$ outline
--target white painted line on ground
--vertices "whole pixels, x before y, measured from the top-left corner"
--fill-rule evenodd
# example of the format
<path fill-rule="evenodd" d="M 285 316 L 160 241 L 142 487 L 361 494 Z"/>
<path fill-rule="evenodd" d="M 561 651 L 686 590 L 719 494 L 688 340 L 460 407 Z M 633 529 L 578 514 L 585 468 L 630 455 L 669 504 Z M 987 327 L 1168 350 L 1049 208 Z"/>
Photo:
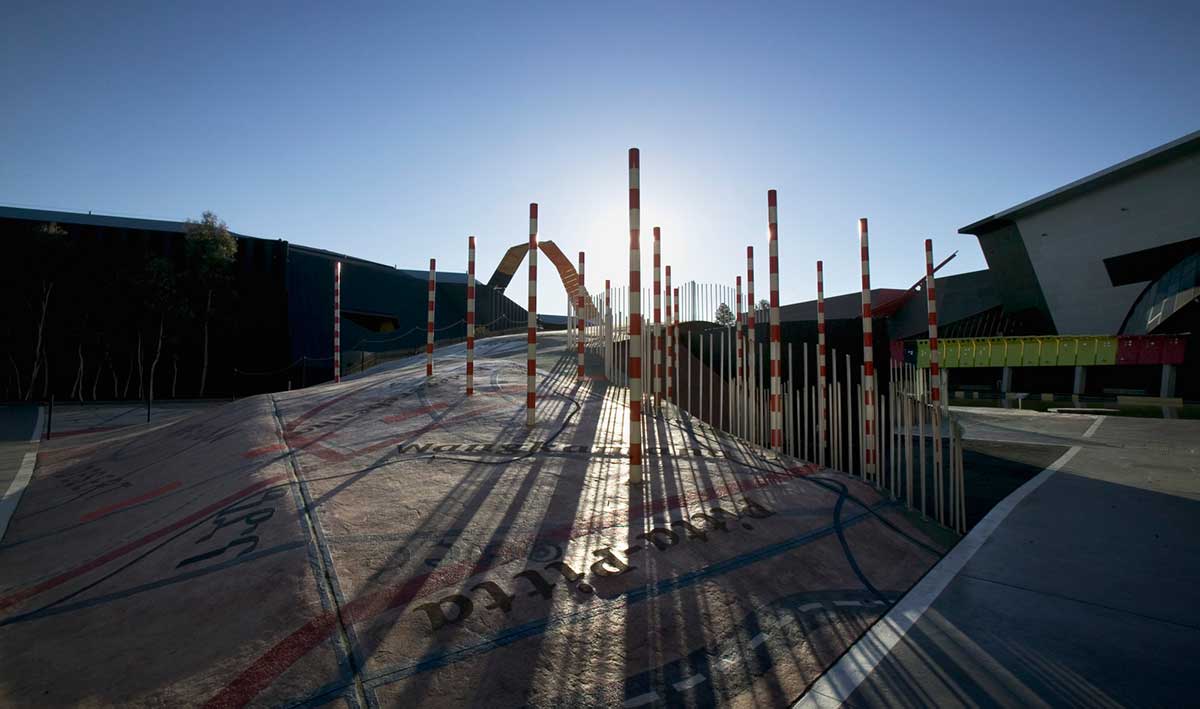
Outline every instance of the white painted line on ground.
<path fill-rule="evenodd" d="M 38 415 L 31 435 L 30 442 L 35 443 L 39 442 L 42 436 L 44 423 L 44 417 L 46 412 L 46 408 L 42 406 L 38 406 Z"/>
<path fill-rule="evenodd" d="M 1001 501 L 882 618 L 862 637 L 844 653 L 842 657 L 820 677 L 794 705 L 793 709 L 840 707 L 885 658 L 999 526 L 1020 503 L 1070 461 L 1081 449 L 1074 445 L 1044 470 Z M 1094 432 L 1095 423 L 1085 437 Z"/>
<path fill-rule="evenodd" d="M 1106 418 L 1103 416 L 1097 416 L 1096 419 L 1086 431 L 1083 435 L 1083 438 L 1091 438 L 1096 431 Z"/>
<path fill-rule="evenodd" d="M 4 496 L 0 501 L 0 541 L 2 541 L 11 518 L 30 479 L 34 470 L 37 452 L 28 452 L 24 456 L 20 467 Z"/>
<path fill-rule="evenodd" d="M 674 688 L 679 691 L 683 691 L 706 681 L 706 677 L 702 674 L 696 674 L 684 680 L 674 683 Z"/>
<path fill-rule="evenodd" d="M 658 700 L 659 696 L 656 692 L 653 691 L 628 699 L 624 702 L 623 706 L 627 708 L 641 706 Z"/>

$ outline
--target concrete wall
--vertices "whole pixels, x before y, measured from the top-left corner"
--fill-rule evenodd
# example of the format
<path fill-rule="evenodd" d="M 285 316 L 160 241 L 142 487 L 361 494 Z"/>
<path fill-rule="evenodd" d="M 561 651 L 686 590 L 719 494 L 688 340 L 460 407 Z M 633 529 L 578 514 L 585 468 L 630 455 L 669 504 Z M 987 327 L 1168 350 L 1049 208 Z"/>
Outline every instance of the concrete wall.
<path fill-rule="evenodd" d="M 1145 283 L 1113 287 L 1102 260 L 1106 258 L 1200 236 L 1200 211 L 1195 200 L 1200 193 L 1200 156 L 1194 153 L 1083 194 L 1064 202 L 1015 219 L 1058 334 L 1116 334 L 1130 307 L 1144 289 Z"/>
<path fill-rule="evenodd" d="M 988 269 L 949 276 L 937 276 L 936 281 L 939 323 L 945 325 L 978 314 L 1001 303 L 991 273 Z M 925 293 L 921 292 L 911 299 L 888 320 L 892 337 L 896 339 L 923 338 L 928 336 L 928 306 Z"/>

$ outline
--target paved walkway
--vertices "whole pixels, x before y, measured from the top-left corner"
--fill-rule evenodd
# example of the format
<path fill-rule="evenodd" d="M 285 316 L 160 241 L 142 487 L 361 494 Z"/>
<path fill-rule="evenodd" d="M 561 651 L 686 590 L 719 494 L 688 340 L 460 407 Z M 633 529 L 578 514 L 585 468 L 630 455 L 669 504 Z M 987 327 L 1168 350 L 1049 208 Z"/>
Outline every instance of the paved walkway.
<path fill-rule="evenodd" d="M 41 426 L 41 409 L 37 404 L 0 406 L 0 542 L 4 537 L 7 527 L 33 471 Z"/>
<path fill-rule="evenodd" d="M 1018 413 L 991 413 L 978 423 L 990 429 L 1006 429 L 1015 441 L 1025 434 L 1040 440 L 1051 435 L 1068 443 L 1066 450 L 1048 448 L 1058 459 L 996 508 L 800 699 L 797 706 L 934 706 L 995 705 L 1179 706 L 1193 701 L 1194 681 L 1200 668 L 1200 607 L 1195 601 L 1200 582 L 1200 422 Z"/>

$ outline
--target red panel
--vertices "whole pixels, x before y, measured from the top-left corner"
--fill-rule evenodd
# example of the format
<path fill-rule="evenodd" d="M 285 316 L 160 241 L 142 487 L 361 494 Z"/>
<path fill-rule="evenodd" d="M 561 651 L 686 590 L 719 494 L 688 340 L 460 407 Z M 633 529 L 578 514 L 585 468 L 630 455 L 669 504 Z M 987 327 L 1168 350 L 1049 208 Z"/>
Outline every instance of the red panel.
<path fill-rule="evenodd" d="M 1144 338 L 1140 336 L 1122 336 L 1118 338 L 1117 365 L 1132 365 L 1138 363 L 1144 344 Z"/>
<path fill-rule="evenodd" d="M 1183 364 L 1184 360 L 1186 341 L 1186 337 L 1182 336 L 1166 336 L 1163 348 L 1162 363 L 1176 365 Z"/>
<path fill-rule="evenodd" d="M 899 362 L 903 362 L 904 358 L 904 352 L 903 341 L 897 340 L 890 341 L 890 356 L 893 361 Z"/>
<path fill-rule="evenodd" d="M 1138 364 L 1161 364 L 1166 336 L 1156 335 L 1154 336 L 1147 336 L 1143 338 L 1143 345 L 1138 358 Z"/>

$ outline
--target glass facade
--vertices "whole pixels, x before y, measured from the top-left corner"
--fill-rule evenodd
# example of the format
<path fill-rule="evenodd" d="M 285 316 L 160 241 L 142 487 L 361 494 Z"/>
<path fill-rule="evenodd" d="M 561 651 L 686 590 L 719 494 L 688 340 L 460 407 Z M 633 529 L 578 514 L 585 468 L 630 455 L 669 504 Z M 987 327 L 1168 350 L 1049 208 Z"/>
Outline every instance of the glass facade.
<path fill-rule="evenodd" d="M 1200 296 L 1200 251 L 1184 257 L 1157 280 L 1150 284 L 1135 303 L 1126 318 L 1121 333 L 1133 335 L 1151 333 L 1172 315 Z"/>

